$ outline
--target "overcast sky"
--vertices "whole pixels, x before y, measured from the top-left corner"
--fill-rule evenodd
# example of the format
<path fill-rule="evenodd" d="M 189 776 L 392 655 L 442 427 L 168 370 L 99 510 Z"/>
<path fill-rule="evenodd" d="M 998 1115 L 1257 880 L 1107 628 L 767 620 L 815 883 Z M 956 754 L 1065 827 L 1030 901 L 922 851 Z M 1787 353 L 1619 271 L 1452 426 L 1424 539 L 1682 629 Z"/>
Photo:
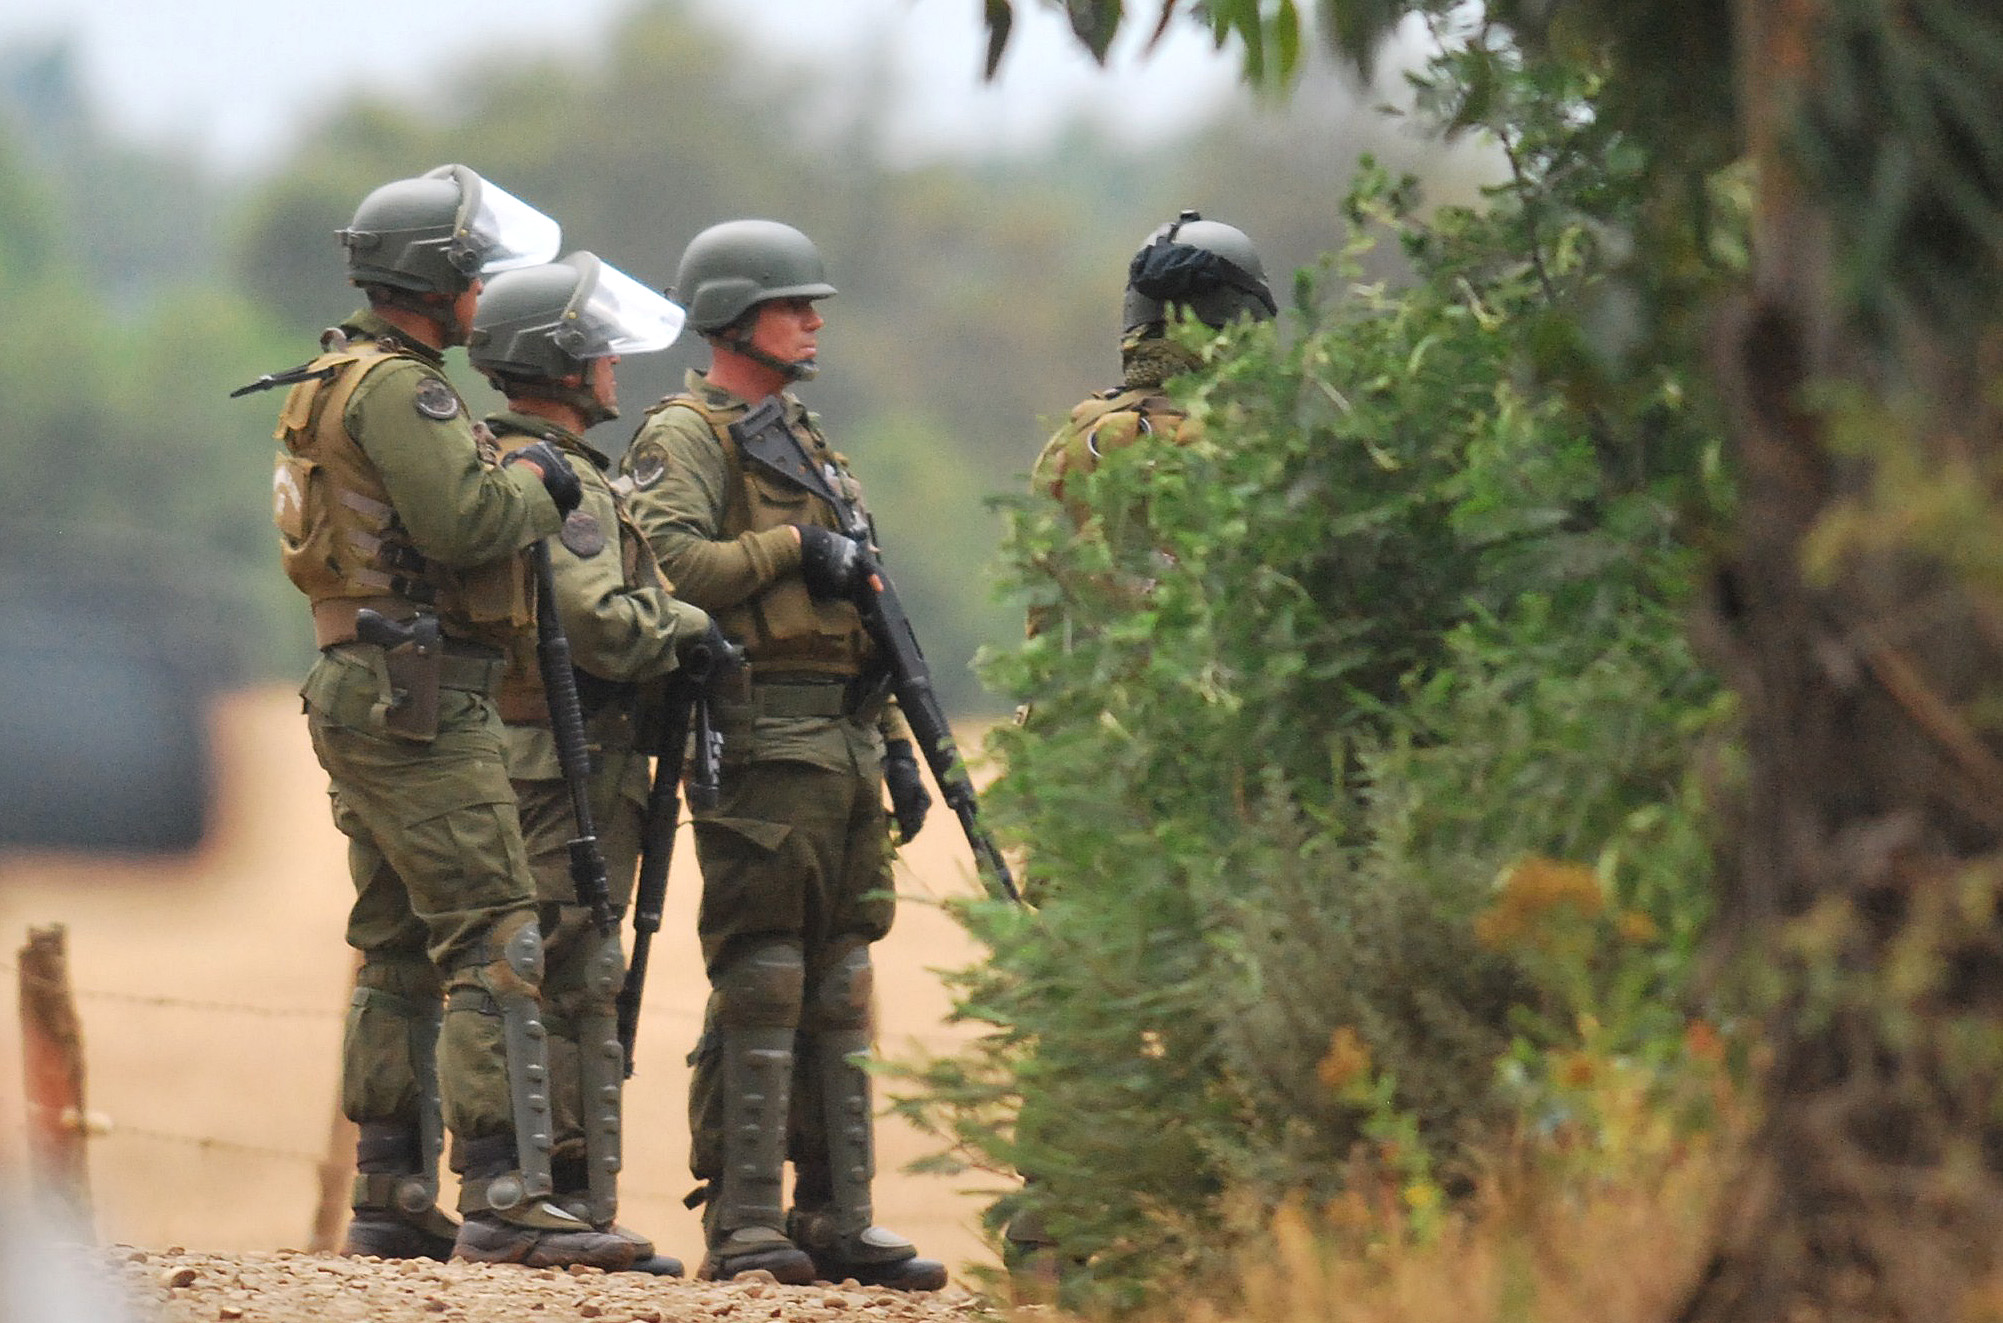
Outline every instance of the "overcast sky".
<path fill-rule="evenodd" d="M 507 49 L 590 51 L 636 0 L 408 0 L 370 10 L 269 0 L 0 0 L 0 48 L 67 35 L 79 42 L 90 93 L 119 129 L 148 139 L 191 146 L 215 165 L 237 170 L 264 165 L 289 142 L 306 114 L 358 86 L 420 95 L 435 61 L 464 65 L 471 54 Z M 689 0 L 694 8 L 740 30 L 759 50 L 837 68 L 881 67 L 864 56 L 888 42 L 898 101 L 907 109 L 890 152 L 905 160 L 966 153 L 977 143 L 1022 148 L 1042 142 L 1070 111 L 1082 110 L 1125 136 L 1160 136 L 1190 125 L 1229 97 L 1239 96 L 1233 53 L 1217 53 L 1201 31 L 1186 23 L 1143 63 L 1136 51 L 1150 23 L 1134 21 L 1108 71 L 1099 71 L 1071 39 L 1061 17 L 1038 0 L 1018 0 L 1018 29 L 996 85 L 981 84 L 981 0 Z"/>

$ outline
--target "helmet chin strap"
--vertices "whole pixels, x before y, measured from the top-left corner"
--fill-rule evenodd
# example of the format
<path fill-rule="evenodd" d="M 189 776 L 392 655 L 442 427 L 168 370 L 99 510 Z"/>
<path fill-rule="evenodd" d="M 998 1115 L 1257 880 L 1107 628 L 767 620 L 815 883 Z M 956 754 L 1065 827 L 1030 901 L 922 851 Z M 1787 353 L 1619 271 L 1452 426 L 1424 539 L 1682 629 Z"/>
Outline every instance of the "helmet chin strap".
<path fill-rule="evenodd" d="M 757 347 L 743 329 L 747 321 L 755 319 L 758 305 L 754 305 L 743 317 L 715 334 L 715 342 L 731 351 L 780 373 L 789 383 L 811 381 L 818 375 L 819 366 L 817 359 L 786 360 Z"/>

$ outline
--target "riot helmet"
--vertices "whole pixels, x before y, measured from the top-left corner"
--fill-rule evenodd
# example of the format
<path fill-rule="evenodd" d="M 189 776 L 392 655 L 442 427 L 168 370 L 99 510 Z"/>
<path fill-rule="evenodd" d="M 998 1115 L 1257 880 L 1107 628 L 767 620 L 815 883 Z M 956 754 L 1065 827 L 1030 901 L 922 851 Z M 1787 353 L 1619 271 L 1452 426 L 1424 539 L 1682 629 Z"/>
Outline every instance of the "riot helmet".
<path fill-rule="evenodd" d="M 1221 328 L 1241 315 L 1264 321 L 1276 315 L 1277 308 L 1256 249 L 1243 231 L 1224 223 L 1204 220 L 1196 210 L 1183 210 L 1177 219 L 1156 229 L 1130 263 L 1123 313 L 1123 331 L 1129 333 L 1165 322 L 1170 308 L 1183 309 L 1210 327 Z"/>
<path fill-rule="evenodd" d="M 346 252 L 350 282 L 418 294 L 458 295 L 478 278 L 504 270 L 550 261 L 560 248 L 561 230 L 557 222 L 463 165 L 442 165 L 419 177 L 394 181 L 371 192 L 361 203 L 348 227 L 336 232 Z"/>
<path fill-rule="evenodd" d="M 468 339 L 470 363 L 506 394 L 533 394 L 580 407 L 590 424 L 617 416 L 617 409 L 596 401 L 588 385 L 562 385 L 564 377 L 587 373 L 591 359 L 664 350 L 678 337 L 684 321 L 683 309 L 586 250 L 554 262 L 496 273 L 482 293 Z"/>
<path fill-rule="evenodd" d="M 820 253 L 810 239 L 792 226 L 770 220 L 746 219 L 715 224 L 698 234 L 684 250 L 670 295 L 688 314 L 688 323 L 704 334 L 716 337 L 728 347 L 780 371 L 793 380 L 809 380 L 817 370 L 814 361 L 790 362 L 777 360 L 749 345 L 749 320 L 758 305 L 774 299 L 793 298 L 821 299 L 838 292 L 827 280 Z"/>

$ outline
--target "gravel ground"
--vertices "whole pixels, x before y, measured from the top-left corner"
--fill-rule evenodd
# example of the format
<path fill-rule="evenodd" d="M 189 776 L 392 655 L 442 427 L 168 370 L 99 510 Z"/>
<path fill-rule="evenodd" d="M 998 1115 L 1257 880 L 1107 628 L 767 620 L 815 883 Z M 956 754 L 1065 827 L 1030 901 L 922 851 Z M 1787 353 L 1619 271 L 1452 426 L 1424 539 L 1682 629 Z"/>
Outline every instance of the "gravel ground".
<path fill-rule="evenodd" d="M 103 1256 L 120 1282 L 135 1323 L 509 1323 L 683 1323 L 787 1321 L 791 1323 L 968 1323 L 999 1318 L 976 1296 L 955 1284 L 938 1293 L 910 1294 L 847 1283 L 801 1287 L 777 1285 L 762 1271 L 727 1283 L 702 1283 L 588 1269 L 534 1269 L 496 1265 L 354 1259 L 292 1251 L 220 1254 L 116 1246 L 88 1252 Z"/>

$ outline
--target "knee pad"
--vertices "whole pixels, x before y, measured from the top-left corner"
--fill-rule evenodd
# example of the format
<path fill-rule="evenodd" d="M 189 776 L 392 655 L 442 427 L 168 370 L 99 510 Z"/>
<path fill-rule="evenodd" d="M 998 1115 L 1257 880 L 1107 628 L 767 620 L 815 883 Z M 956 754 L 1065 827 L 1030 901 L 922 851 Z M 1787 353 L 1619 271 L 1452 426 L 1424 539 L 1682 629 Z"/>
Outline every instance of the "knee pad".
<path fill-rule="evenodd" d="M 807 1019 L 811 1022 L 808 1026 L 813 1032 L 849 1031 L 867 1031 L 871 1028 L 873 1001 L 873 969 L 867 945 L 856 945 L 840 953 L 822 972 L 815 984 Z"/>
<path fill-rule="evenodd" d="M 539 923 L 533 913 L 525 912 L 503 920 L 497 927 L 492 939 L 499 942 L 502 960 L 508 971 L 525 986 L 522 990 L 533 996 L 538 992 L 544 973 L 544 947 Z"/>
<path fill-rule="evenodd" d="M 794 1028 L 799 1022 L 805 983 L 804 959 L 800 947 L 790 943 L 774 943 L 753 949 L 728 964 L 714 979 L 715 1024 L 720 1028 Z"/>

